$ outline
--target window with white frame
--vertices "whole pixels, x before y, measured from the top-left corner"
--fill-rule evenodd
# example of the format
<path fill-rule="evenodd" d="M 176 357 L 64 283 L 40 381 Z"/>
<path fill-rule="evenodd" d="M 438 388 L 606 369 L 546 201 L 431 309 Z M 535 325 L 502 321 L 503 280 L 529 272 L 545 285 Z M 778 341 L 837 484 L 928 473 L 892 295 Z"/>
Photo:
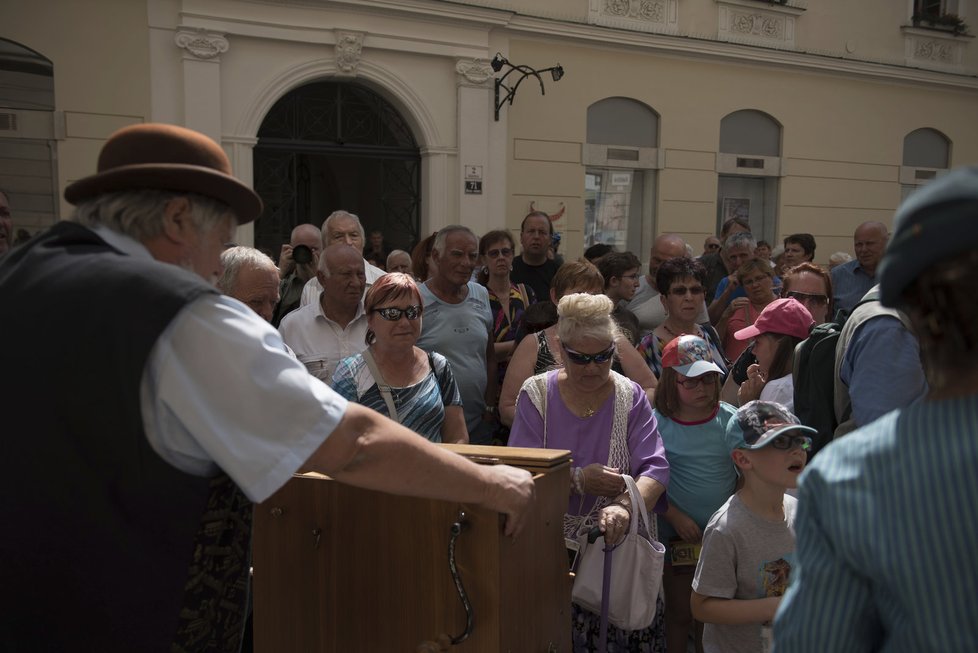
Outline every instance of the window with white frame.
<path fill-rule="evenodd" d="M 901 199 L 905 198 L 919 186 L 925 184 L 945 172 L 950 166 L 951 141 L 945 134 L 933 128 L 920 128 L 909 133 L 904 137 L 902 165 L 900 169 Z"/>
<path fill-rule="evenodd" d="M 599 243 L 613 245 L 618 251 L 648 252 L 654 235 L 655 171 L 660 167 L 658 148 L 659 116 L 653 109 L 633 98 L 613 97 L 598 101 L 587 109 L 587 145 L 585 151 L 584 247 Z"/>

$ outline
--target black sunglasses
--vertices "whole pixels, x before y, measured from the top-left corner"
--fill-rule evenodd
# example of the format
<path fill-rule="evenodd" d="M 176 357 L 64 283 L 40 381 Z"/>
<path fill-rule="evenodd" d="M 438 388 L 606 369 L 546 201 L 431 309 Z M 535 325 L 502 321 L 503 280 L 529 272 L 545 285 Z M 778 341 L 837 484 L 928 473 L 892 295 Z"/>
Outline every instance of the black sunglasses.
<path fill-rule="evenodd" d="M 599 364 L 605 363 L 611 359 L 615 352 L 615 346 L 613 342 L 608 348 L 600 352 L 593 354 L 586 354 L 575 351 L 563 345 L 562 346 L 569 360 L 574 363 L 580 365 L 586 365 L 592 362 Z"/>
<path fill-rule="evenodd" d="M 408 320 L 416 320 L 422 315 L 422 307 L 418 305 L 412 305 L 405 308 L 391 307 L 373 309 L 373 312 L 378 313 L 384 319 L 390 321 L 395 322 L 401 319 L 402 315 L 406 316 Z"/>
<path fill-rule="evenodd" d="M 787 291 L 786 297 L 795 299 L 801 303 L 809 302 L 815 305 L 822 306 L 826 305 L 828 302 L 828 296 L 821 294 L 812 294 L 796 291 Z"/>

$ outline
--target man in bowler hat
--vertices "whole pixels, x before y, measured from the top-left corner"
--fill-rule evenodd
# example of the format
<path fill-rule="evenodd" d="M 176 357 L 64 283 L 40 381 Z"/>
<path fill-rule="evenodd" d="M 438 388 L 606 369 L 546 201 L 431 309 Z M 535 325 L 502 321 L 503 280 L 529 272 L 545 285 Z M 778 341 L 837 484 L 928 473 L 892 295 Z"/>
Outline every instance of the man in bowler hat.
<path fill-rule="evenodd" d="M 258 195 L 233 177 L 225 152 L 209 138 L 182 127 L 142 123 L 112 134 L 100 153 L 97 173 L 68 185 L 64 197 L 77 207 L 73 216 L 0 261 L 0 304 L 10 308 L 0 320 L 0 393 L 12 417 L 4 423 L 0 469 L 0 588 L 0 647 L 10 650 L 185 651 L 238 651 L 247 603 L 252 503 L 265 500 L 298 471 L 316 470 L 348 483 L 382 491 L 476 503 L 506 513 L 508 534 L 519 532 L 534 490 L 528 472 L 503 466 L 479 466 L 436 447 L 397 424 L 339 397 L 287 355 L 277 332 L 242 303 L 218 293 L 211 283 L 221 274 L 220 255 L 239 225 L 256 219 L 263 208 Z"/>

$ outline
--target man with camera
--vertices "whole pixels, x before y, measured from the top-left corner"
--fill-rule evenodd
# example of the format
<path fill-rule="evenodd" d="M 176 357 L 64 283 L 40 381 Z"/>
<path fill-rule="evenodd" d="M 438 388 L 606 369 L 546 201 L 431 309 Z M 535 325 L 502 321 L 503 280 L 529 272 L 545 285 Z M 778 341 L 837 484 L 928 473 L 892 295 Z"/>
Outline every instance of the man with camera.
<path fill-rule="evenodd" d="M 273 326 L 278 327 L 283 317 L 300 306 L 300 301 L 303 288 L 309 280 L 316 277 L 321 244 L 321 230 L 313 224 L 306 223 L 296 226 L 292 231 L 289 243 L 282 245 L 279 261 L 279 273 L 282 279 L 279 289 L 280 299 L 272 319 Z"/>

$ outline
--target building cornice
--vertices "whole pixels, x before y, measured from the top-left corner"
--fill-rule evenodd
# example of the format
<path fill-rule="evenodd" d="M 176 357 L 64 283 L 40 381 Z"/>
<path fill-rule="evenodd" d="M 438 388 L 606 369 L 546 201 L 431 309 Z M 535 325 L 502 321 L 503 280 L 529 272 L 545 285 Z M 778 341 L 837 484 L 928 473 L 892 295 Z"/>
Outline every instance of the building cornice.
<path fill-rule="evenodd" d="M 338 25 L 333 21 L 329 27 L 289 24 L 287 15 L 276 12 L 276 20 L 256 20 L 240 10 L 240 4 L 271 5 L 300 9 L 312 7 L 351 14 L 376 14 L 390 18 L 407 17 L 439 24 L 487 30 L 486 43 L 457 43 L 451 40 L 427 39 L 381 31 L 368 31 L 363 46 L 400 50 L 410 42 L 421 52 L 441 56 L 480 58 L 491 56 L 488 31 L 496 30 L 551 41 L 556 40 L 614 50 L 642 51 L 680 58 L 702 59 L 852 77 L 880 81 L 968 91 L 978 91 L 978 76 L 906 66 L 902 59 L 890 62 L 855 60 L 836 53 L 810 52 L 718 41 L 714 35 L 648 33 L 586 24 L 585 18 L 568 15 L 542 17 L 517 14 L 513 3 L 487 1 L 466 3 L 437 0 L 276 0 L 226 2 L 219 6 L 187 0 L 181 13 L 182 27 L 198 27 L 232 36 L 238 34 L 262 38 L 333 43 L 333 31 Z M 796 1 L 788 9 L 803 10 L 803 3 Z"/>

